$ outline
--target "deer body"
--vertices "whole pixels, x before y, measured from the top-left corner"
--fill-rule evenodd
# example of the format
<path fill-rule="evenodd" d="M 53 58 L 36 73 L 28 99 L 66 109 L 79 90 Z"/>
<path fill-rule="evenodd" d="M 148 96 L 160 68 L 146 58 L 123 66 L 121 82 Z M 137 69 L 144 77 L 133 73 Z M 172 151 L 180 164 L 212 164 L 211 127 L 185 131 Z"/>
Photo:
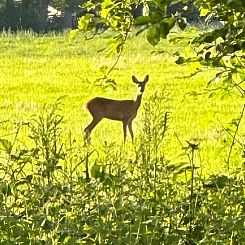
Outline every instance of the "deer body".
<path fill-rule="evenodd" d="M 128 127 L 132 140 L 132 142 L 134 137 L 133 133 L 132 124 L 133 119 L 137 116 L 137 112 L 140 105 L 146 82 L 149 80 L 149 76 L 147 75 L 142 83 L 138 81 L 134 75 L 132 78 L 133 82 L 137 84 L 140 90 L 135 100 L 116 100 L 99 97 L 94 98 L 88 102 L 86 106 L 93 118 L 92 122 L 84 129 L 85 135 L 85 140 L 88 140 L 93 129 L 103 118 L 108 118 L 106 119 L 121 121 L 123 124 L 124 142 L 126 141 L 127 127 Z"/>

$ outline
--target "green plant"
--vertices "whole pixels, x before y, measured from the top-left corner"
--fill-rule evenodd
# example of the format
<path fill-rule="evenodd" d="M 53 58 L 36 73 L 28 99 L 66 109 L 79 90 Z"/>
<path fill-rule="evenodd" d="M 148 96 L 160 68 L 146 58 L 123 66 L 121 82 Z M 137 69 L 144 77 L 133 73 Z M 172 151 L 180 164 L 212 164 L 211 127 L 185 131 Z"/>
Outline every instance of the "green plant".
<path fill-rule="evenodd" d="M 165 147 L 168 131 L 172 118 L 168 116 L 166 107 L 167 99 L 161 94 L 155 93 L 143 107 L 142 127 L 135 143 L 127 148 L 121 148 L 115 143 L 106 142 L 97 148 L 92 146 L 81 146 L 71 134 L 64 139 L 62 130 L 63 116 L 61 116 L 61 97 L 53 105 L 47 106 L 28 123 L 20 126 L 12 139 L 1 138 L 0 143 L 1 148 L 0 213 L 0 244 L 44 244 L 73 244 L 77 243 L 88 244 L 207 244 L 243 244 L 245 237 L 244 224 L 245 220 L 244 211 L 245 204 L 244 193 L 244 168 L 238 168 L 228 174 L 214 174 L 208 177 L 202 174 L 202 165 L 198 166 L 198 153 L 202 148 L 194 141 L 188 141 L 188 145 L 182 149 L 187 160 L 172 164 L 165 156 Z M 25 146 L 18 140 L 22 127 L 28 127 L 32 141 Z M 50 159 L 55 159 L 54 164 L 50 166 Z"/>

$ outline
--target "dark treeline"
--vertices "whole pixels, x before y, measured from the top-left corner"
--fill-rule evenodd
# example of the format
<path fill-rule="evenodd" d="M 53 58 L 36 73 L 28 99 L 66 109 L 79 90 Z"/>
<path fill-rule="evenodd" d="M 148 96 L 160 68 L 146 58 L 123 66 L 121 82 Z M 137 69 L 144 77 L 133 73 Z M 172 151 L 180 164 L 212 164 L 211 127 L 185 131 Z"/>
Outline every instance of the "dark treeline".
<path fill-rule="evenodd" d="M 76 24 L 76 17 L 78 12 L 79 12 L 84 1 L 80 0 L 0 0 L 0 30 L 7 30 L 11 29 L 13 31 L 20 30 L 27 30 L 31 29 L 37 32 L 46 32 L 52 30 L 60 30 L 68 28 L 73 28 Z"/>
<path fill-rule="evenodd" d="M 31 29 L 36 32 L 45 32 L 54 30 L 59 31 L 66 29 L 77 28 L 77 19 L 85 13 L 86 13 L 86 9 L 82 8 L 82 6 L 87 0 L 0 0 L 0 30 L 9 30 L 13 31 L 20 30 L 29 30 Z M 132 14 L 134 18 L 143 14 L 143 4 L 137 6 L 132 6 Z M 176 4 L 171 4 L 168 10 L 168 14 L 173 14 L 179 9 L 183 8 L 181 1 Z M 194 8 L 190 8 L 192 13 L 187 13 L 187 20 L 189 19 L 198 18 L 198 12 Z M 192 0 L 190 0 L 190 4 L 193 6 Z"/>

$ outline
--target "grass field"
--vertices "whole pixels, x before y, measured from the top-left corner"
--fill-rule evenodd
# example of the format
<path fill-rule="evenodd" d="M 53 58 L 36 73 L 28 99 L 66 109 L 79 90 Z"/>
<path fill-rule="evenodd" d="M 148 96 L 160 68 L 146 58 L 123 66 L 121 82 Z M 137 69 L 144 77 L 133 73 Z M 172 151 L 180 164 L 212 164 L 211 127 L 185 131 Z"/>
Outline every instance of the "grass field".
<path fill-rule="evenodd" d="M 223 131 L 223 127 L 228 125 L 233 118 L 237 118 L 241 109 L 241 100 L 234 95 L 224 97 L 218 96 L 210 98 L 206 95 L 194 97 L 187 94 L 193 91 L 202 92 L 208 82 L 213 76 L 213 71 L 207 71 L 190 78 L 186 78 L 195 70 L 195 65 L 176 65 L 172 56 L 167 53 L 157 55 L 151 53 L 162 49 L 168 52 L 183 51 L 187 43 L 170 44 L 166 41 L 162 41 L 157 47 L 153 48 L 143 36 L 131 38 L 127 44 L 124 52 L 116 68 L 110 76 L 117 82 L 117 90 L 95 86 L 93 82 L 104 74 L 99 69 L 103 66 L 110 66 L 115 60 L 115 55 L 108 56 L 104 53 L 96 53 L 101 49 L 106 47 L 108 39 L 96 38 L 87 42 L 79 37 L 69 41 L 67 35 L 52 35 L 37 37 L 31 33 L 22 33 L 18 35 L 1 34 L 1 50 L 0 54 L 1 62 L 0 90 L 1 94 L 1 115 L 0 121 L 7 121 L 11 123 L 2 123 L 1 135 L 8 134 L 15 122 L 28 120 L 32 115 L 37 113 L 44 104 L 52 104 L 59 96 L 66 96 L 63 102 L 62 113 L 65 118 L 65 131 L 74 134 L 78 141 L 82 141 L 83 128 L 88 124 L 91 118 L 84 108 L 86 101 L 95 96 L 101 96 L 120 99 L 135 97 L 136 88 L 131 81 L 131 75 L 135 75 L 141 80 L 146 74 L 150 74 L 150 81 L 147 85 L 140 111 L 134 123 L 136 138 L 140 128 L 144 104 L 155 93 L 164 98 L 161 102 L 161 107 L 170 113 L 169 126 L 165 147 L 165 154 L 170 161 L 179 161 L 178 156 L 182 153 L 178 138 L 184 145 L 188 139 L 201 139 L 200 150 L 200 162 L 208 172 L 218 171 L 223 167 L 228 154 L 230 136 Z M 95 146 L 99 146 L 103 141 L 122 145 L 122 127 L 120 123 L 103 120 L 93 132 L 92 137 Z M 127 147 L 131 144 L 128 139 Z"/>
<path fill-rule="evenodd" d="M 86 42 L 81 36 L 70 41 L 66 34 L 38 36 L 29 32 L 15 35 L 2 33 L 0 39 L 0 123 L 0 148 L 1 152 L 0 171 L 0 244 L 123 244 L 155 245 L 192 244 L 245 244 L 245 226 L 244 169 L 242 165 L 241 150 L 237 146 L 233 148 L 228 170 L 226 162 L 233 138 L 224 130 L 232 120 L 239 117 L 242 106 L 242 99 L 234 93 L 229 95 L 223 92 L 209 98 L 208 94 L 200 96 L 190 96 L 193 91 L 201 92 L 205 90 L 207 82 L 213 77 L 215 71 L 206 71 L 195 76 L 187 77 L 196 69 L 196 64 L 176 65 L 174 57 L 169 54 L 177 51 L 184 52 L 188 45 L 184 42 L 170 45 L 167 39 L 154 48 L 149 45 L 144 36 L 130 37 L 119 62 L 110 75 L 117 82 L 117 89 L 95 85 L 95 80 L 103 76 L 102 68 L 106 66 L 111 67 L 117 56 L 97 51 L 107 47 L 108 37 L 98 37 Z M 84 145 L 83 130 L 92 118 L 83 105 L 94 96 L 101 96 L 118 99 L 135 98 L 136 89 L 131 80 L 132 74 L 142 80 L 147 73 L 151 77 L 145 90 L 141 107 L 133 125 L 136 138 L 133 145 L 128 137 L 125 147 L 123 143 L 122 126 L 119 122 L 104 120 L 96 127 L 92 134 L 92 145 Z M 187 141 L 200 143 L 198 151 L 193 145 L 188 146 Z M 243 122 L 236 138 L 242 141 Z M 195 35 L 192 33 L 184 33 L 179 32 L 170 35 Z M 162 50 L 168 51 L 157 55 L 153 54 Z"/>

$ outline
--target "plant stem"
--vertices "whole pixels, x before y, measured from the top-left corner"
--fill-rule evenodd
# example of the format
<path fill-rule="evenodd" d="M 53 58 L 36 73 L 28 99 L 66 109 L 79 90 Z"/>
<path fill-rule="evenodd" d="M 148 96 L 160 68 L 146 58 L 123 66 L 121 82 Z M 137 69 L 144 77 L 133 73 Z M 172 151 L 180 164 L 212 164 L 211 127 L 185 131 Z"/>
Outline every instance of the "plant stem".
<path fill-rule="evenodd" d="M 240 117 L 236 125 L 236 129 L 233 136 L 231 145 L 229 151 L 228 155 L 227 160 L 226 162 L 228 171 L 230 170 L 230 160 L 232 151 L 235 144 L 236 138 L 239 128 L 241 121 L 244 115 L 245 108 L 245 104 L 244 104 L 240 114 Z"/>
<path fill-rule="evenodd" d="M 194 214 L 193 205 L 193 201 L 194 185 L 194 170 L 195 172 L 194 163 L 194 152 L 195 150 L 192 146 L 191 151 L 191 162 L 190 160 L 191 168 L 191 178 L 190 195 L 189 212 L 189 236 L 191 239 L 192 235 L 192 221 Z"/>

